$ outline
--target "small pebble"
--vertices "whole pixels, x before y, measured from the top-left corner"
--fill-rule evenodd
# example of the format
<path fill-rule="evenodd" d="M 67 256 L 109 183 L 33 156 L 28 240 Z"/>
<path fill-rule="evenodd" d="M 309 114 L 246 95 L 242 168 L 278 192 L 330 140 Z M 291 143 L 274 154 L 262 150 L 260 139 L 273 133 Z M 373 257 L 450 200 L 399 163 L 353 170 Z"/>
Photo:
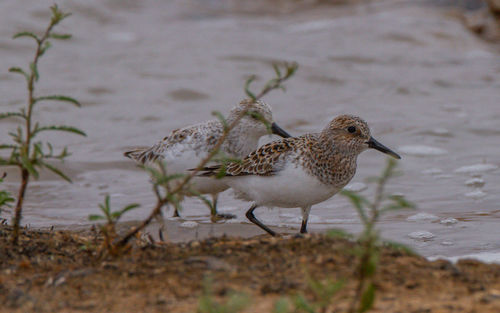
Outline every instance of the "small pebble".
<path fill-rule="evenodd" d="M 184 222 L 179 225 L 180 227 L 189 228 L 194 228 L 198 226 L 198 223 L 194 221 L 187 221 L 185 222 Z"/>
<path fill-rule="evenodd" d="M 408 237 L 409 237 L 416 240 L 420 240 L 424 241 L 433 239 L 436 236 L 430 232 L 426 231 L 416 231 L 409 234 L 408 233 Z"/>
<path fill-rule="evenodd" d="M 435 128 L 430 131 L 433 133 L 433 134 L 441 136 L 445 136 L 450 135 L 450 131 L 448 129 L 442 128 Z"/>
<path fill-rule="evenodd" d="M 440 218 L 435 215 L 431 214 L 422 212 L 423 213 L 418 213 L 407 218 L 407 221 L 415 222 L 422 221 L 435 221 L 439 219 Z"/>
<path fill-rule="evenodd" d="M 454 218 L 444 218 L 446 219 L 442 219 L 439 223 L 445 225 L 452 225 L 458 223 L 458 220 Z"/>
<path fill-rule="evenodd" d="M 465 185 L 471 187 L 480 188 L 484 186 L 485 185 L 485 181 L 481 178 L 476 178 L 478 177 L 470 179 L 465 182 Z"/>
<path fill-rule="evenodd" d="M 441 242 L 441 245 L 445 246 L 449 246 L 454 245 L 454 243 L 450 241 L 445 241 Z"/>
<path fill-rule="evenodd" d="M 478 199 L 482 198 L 486 196 L 486 193 L 479 189 L 474 190 L 465 194 L 466 197 L 474 199 Z"/>
<path fill-rule="evenodd" d="M 464 166 L 457 169 L 453 172 L 458 173 L 474 174 L 476 173 L 487 172 L 495 170 L 499 167 L 498 166 L 493 164 L 473 164 L 475 165 Z"/>

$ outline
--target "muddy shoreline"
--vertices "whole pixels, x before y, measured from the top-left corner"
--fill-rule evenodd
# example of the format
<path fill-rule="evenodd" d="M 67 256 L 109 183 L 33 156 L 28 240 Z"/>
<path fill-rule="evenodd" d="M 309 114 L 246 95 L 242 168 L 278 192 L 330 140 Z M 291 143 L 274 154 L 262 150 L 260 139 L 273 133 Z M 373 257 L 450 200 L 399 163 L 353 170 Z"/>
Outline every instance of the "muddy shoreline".
<path fill-rule="evenodd" d="M 149 243 L 141 240 L 125 254 L 114 258 L 101 253 L 99 236 L 63 231 L 23 231 L 19 247 L 12 247 L 8 241 L 9 229 L 5 226 L 0 226 L 0 292 L 1 312 L 196 312 L 203 287 L 203 279 L 208 276 L 212 279 L 213 298 L 223 302 L 234 292 L 245 293 L 249 306 L 242 312 L 271 312 L 277 300 L 302 293 L 309 301 L 314 301 L 314 294 L 308 286 L 307 276 L 319 280 L 344 280 L 344 287 L 334 297 L 328 312 L 344 312 L 353 293 L 354 284 L 355 243 L 345 239 L 323 235 L 309 235 L 304 238 L 256 236 L 246 239 L 231 237 L 221 237 L 185 243 Z M 500 308 L 500 266 L 469 260 L 462 260 L 455 264 L 441 260 L 431 262 L 420 256 L 409 254 L 403 250 L 386 247 L 381 254 L 380 265 L 376 281 L 377 298 L 373 312 L 437 313 L 448 312 L 498 312 Z"/>

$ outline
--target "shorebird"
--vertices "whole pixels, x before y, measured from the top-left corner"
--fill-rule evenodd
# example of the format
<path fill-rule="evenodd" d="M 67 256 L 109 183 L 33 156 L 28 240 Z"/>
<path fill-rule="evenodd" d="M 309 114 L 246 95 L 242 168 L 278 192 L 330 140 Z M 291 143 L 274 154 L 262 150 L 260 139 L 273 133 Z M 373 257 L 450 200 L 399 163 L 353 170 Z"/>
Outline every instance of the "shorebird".
<path fill-rule="evenodd" d="M 307 224 L 311 206 L 326 200 L 333 196 L 345 186 L 354 176 L 357 165 L 357 158 L 360 153 L 369 148 L 378 150 L 400 160 L 399 155 L 375 140 L 370 134 L 370 130 L 366 122 L 358 117 L 350 115 L 342 115 L 335 118 L 319 133 L 312 133 L 272 142 L 262 146 L 244 158 L 242 162 L 228 164 L 225 169 L 225 176 L 221 180 L 229 185 L 235 192 L 236 198 L 254 202 L 246 213 L 246 217 L 252 222 L 273 236 L 275 232 L 266 226 L 254 216 L 254 211 L 258 206 L 289 208 L 300 207 L 302 212 L 302 222 L 300 233 L 307 233 Z M 216 165 L 211 167 L 206 167 L 200 176 L 215 176 L 222 166 Z"/>
<path fill-rule="evenodd" d="M 140 164 L 151 165 L 158 161 L 164 161 L 169 175 L 177 173 L 187 173 L 187 170 L 196 167 L 199 163 L 214 147 L 223 133 L 223 124 L 218 120 L 212 120 L 175 130 L 156 144 L 148 148 L 136 149 L 123 154 Z M 291 137 L 288 133 L 279 127 L 273 120 L 271 108 L 262 101 L 243 100 L 231 110 L 226 120 L 229 125 L 242 114 L 245 109 L 249 112 L 235 126 L 229 133 L 221 147 L 221 151 L 228 157 L 243 158 L 258 147 L 259 138 L 269 133 L 267 127 L 261 120 L 262 118 L 271 123 L 271 132 L 282 137 Z M 212 218 L 230 218 L 235 216 L 227 214 L 218 214 L 216 209 L 218 194 L 229 188 L 224 182 L 218 179 L 195 177 L 191 181 L 192 189 L 201 194 L 211 194 L 213 203 Z M 194 194 L 187 192 L 182 196 L 194 196 Z M 173 188 L 180 180 L 172 182 Z M 173 216 L 179 216 L 177 208 Z"/>

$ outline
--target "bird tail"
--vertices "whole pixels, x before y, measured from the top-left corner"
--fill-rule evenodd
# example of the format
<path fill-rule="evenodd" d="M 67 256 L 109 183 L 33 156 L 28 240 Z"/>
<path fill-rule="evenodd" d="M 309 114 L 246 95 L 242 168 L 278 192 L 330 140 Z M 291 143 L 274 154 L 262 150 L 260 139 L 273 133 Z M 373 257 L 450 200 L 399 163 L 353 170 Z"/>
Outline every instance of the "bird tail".
<path fill-rule="evenodd" d="M 215 165 L 211 166 L 208 166 L 203 168 L 198 172 L 196 176 L 203 177 L 212 177 L 217 176 L 222 166 L 220 165 Z M 191 169 L 188 170 L 190 171 L 194 171 L 197 169 L 195 168 Z"/>
<path fill-rule="evenodd" d="M 140 164 L 143 164 L 157 160 L 159 157 L 159 155 L 155 153 L 154 148 L 153 150 L 154 146 L 150 148 L 139 148 L 125 152 L 124 156 L 129 158 L 135 161 Z"/>

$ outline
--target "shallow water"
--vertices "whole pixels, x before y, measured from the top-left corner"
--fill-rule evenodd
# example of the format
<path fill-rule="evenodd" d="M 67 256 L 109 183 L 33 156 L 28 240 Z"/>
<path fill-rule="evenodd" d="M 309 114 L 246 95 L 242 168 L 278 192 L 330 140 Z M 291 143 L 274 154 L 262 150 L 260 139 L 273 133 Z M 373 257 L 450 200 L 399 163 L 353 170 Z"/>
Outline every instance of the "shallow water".
<path fill-rule="evenodd" d="M 292 134 L 319 131 L 334 116 L 344 112 L 359 115 L 369 122 L 374 138 L 402 153 L 401 169 L 405 173 L 391 182 L 389 190 L 402 194 L 418 205 L 418 209 L 401 211 L 385 216 L 380 226 L 385 238 L 408 244 L 425 256 L 440 255 L 451 256 L 500 251 L 500 169 L 500 55 L 497 48 L 478 39 L 444 11 L 417 5 L 392 5 L 390 1 L 379 7 L 327 7 L 295 11 L 289 14 L 238 14 L 220 10 L 220 1 L 84 1 L 60 1 L 61 8 L 73 12 L 73 16 L 63 23 L 59 31 L 74 34 L 72 41 L 57 43 L 41 61 L 39 93 L 66 93 L 84 103 L 81 109 L 62 104 L 42 104 L 37 118 L 43 123 L 70 124 L 85 130 L 89 137 L 54 134 L 48 137 L 60 147 L 67 145 L 73 154 L 63 165 L 75 182 L 70 185 L 48 174 L 30 185 L 23 222 L 36 227 L 87 225 L 87 215 L 98 212 L 97 206 L 108 192 L 115 208 L 131 202 L 141 202 L 142 208 L 126 214 L 125 220 L 141 219 L 154 202 L 146 175 L 121 155 L 128 148 L 153 144 L 174 129 L 210 118 L 213 110 L 226 112 L 244 96 L 242 87 L 248 74 L 258 74 L 257 86 L 273 74 L 270 65 L 275 60 L 296 61 L 301 65 L 297 74 L 288 84 L 286 93 L 274 92 L 264 99 L 273 106 L 275 120 Z M 10 66 L 26 64 L 31 57 L 32 45 L 28 39 L 10 40 L 12 34 L 20 30 L 38 29 L 47 23 L 49 1 L 24 0 L 0 2 L 0 88 L 2 111 L 18 107 L 25 99 L 22 78 L 6 72 Z M 361 228 L 356 214 L 345 198 L 335 197 L 312 208 L 310 230 L 322 230 L 334 227 L 357 233 Z M 296 228 L 300 226 L 299 210 L 259 208 L 255 213 L 268 224 Z M 358 171 L 352 183 L 363 183 L 366 177 L 378 174 L 384 165 L 385 157 L 374 150 L 360 155 Z M 223 210 L 238 215 L 238 219 L 227 223 L 246 223 L 244 213 L 249 204 L 234 200 L 230 191 L 223 194 L 220 203 Z M 208 221 L 208 211 L 198 200 L 185 201 L 183 214 L 187 220 Z M 16 186 L 16 172 L 8 169 L 7 187 L 14 190 Z M 15 120 L 3 120 L 0 124 L 0 135 L 15 126 Z M 365 195 L 373 193 L 373 186 L 354 185 Z M 485 186 L 467 183 L 471 178 L 482 178 Z"/>

